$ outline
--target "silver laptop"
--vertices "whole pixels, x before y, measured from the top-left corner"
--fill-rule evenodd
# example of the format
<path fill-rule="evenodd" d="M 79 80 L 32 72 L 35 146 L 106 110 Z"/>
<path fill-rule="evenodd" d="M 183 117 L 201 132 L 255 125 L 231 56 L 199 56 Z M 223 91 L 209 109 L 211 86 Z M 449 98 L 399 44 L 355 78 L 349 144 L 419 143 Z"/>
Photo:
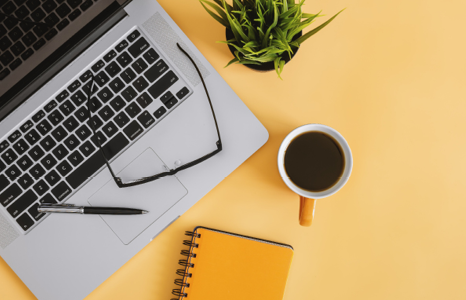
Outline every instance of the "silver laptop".
<path fill-rule="evenodd" d="M 0 3 L 0 117 L 0 255 L 39 299 L 83 299 L 264 144 L 268 138 L 267 131 L 155 0 L 7 0 Z M 44 214 L 37 211 L 40 202 L 47 203 L 140 208 L 150 212 L 144 215 L 123 216 L 107 215 Z M 119 188 L 104 162 L 99 149 L 101 144 L 116 176 L 128 181 L 174 170 L 217 150 L 218 134 L 210 105 L 199 72 L 205 82 L 215 114 L 223 147 L 221 151 L 203 162 L 171 175 L 141 185 Z M 90 120 L 87 108 L 94 112 Z"/>

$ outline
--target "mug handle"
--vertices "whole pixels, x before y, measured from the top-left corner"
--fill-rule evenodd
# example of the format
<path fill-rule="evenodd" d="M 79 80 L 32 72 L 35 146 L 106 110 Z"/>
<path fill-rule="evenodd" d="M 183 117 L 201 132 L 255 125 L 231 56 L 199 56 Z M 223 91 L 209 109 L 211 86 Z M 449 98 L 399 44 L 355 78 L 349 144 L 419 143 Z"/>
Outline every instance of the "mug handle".
<path fill-rule="evenodd" d="M 314 217 L 316 201 L 315 199 L 305 198 L 307 197 L 300 196 L 300 203 L 299 218 L 299 222 L 301 226 L 305 226 L 307 227 L 311 226 Z"/>

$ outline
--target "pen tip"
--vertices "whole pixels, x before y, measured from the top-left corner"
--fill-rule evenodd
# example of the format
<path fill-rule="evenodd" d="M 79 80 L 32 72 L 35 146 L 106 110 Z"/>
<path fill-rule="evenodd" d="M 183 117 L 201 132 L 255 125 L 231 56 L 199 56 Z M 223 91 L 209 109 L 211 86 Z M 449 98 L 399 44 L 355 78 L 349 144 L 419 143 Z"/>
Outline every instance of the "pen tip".
<path fill-rule="evenodd" d="M 150 212 L 145 210 L 144 210 L 143 209 L 142 214 L 146 214 Z"/>

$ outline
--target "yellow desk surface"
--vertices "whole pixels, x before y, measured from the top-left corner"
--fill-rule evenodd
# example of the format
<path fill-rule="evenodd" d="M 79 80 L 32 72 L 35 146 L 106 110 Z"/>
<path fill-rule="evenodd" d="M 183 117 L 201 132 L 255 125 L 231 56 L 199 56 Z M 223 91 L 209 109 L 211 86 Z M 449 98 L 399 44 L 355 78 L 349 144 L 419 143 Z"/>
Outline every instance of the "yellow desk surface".
<path fill-rule="evenodd" d="M 185 231 L 201 225 L 290 244 L 294 247 L 295 253 L 285 295 L 285 300 L 306 299 L 403 300 L 466 299 L 466 140 L 466 65 L 465 20 L 466 2 L 461 0 L 439 1 L 372 1 L 362 0 L 306 1 L 305 11 L 314 13 L 322 10 L 328 17 L 343 8 L 348 8 L 326 28 L 304 43 L 294 59 L 285 68 L 282 82 L 275 73 L 261 74 L 238 65 L 222 68 L 232 58 L 226 46 L 214 42 L 224 39 L 224 29 L 205 12 L 197 0 L 159 0 L 161 4 L 269 131 L 270 139 L 263 147 L 98 288 L 88 296 L 86 300 L 108 299 L 169 300 L 172 289 Z M 309 229 L 298 225 L 298 199 L 281 180 L 276 165 L 276 155 L 282 139 L 293 129 L 305 123 L 322 123 L 337 129 L 348 141 L 354 155 L 354 166 L 351 178 L 342 190 L 329 198 L 318 201 L 314 223 Z M 0 299 L 36 299 L 5 263 L 0 259 Z"/>

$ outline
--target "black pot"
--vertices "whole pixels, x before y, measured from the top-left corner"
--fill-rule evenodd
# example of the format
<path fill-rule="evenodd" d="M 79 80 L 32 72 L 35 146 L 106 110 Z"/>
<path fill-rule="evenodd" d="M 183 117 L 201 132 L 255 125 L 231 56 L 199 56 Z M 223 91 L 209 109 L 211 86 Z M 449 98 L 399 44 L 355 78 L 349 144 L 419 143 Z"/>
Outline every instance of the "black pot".
<path fill-rule="evenodd" d="M 251 64 L 245 64 L 244 66 L 257 71 L 264 72 L 275 70 L 274 62 L 272 61 L 273 62 L 268 62 L 260 64 L 261 65 Z M 282 58 L 285 62 L 285 64 L 289 62 L 296 54 L 299 49 L 300 48 L 293 48 L 293 52 L 291 56 L 291 58 L 287 52 L 286 52 L 282 54 Z M 234 35 L 232 31 L 228 28 L 226 28 L 226 39 L 229 40 L 234 38 Z M 235 56 L 234 53 L 236 50 L 233 46 L 229 45 L 228 46 L 228 47 L 231 53 Z M 302 31 L 298 33 L 293 37 L 293 41 L 297 39 L 302 36 Z M 241 53 L 238 54 L 241 56 Z"/>

